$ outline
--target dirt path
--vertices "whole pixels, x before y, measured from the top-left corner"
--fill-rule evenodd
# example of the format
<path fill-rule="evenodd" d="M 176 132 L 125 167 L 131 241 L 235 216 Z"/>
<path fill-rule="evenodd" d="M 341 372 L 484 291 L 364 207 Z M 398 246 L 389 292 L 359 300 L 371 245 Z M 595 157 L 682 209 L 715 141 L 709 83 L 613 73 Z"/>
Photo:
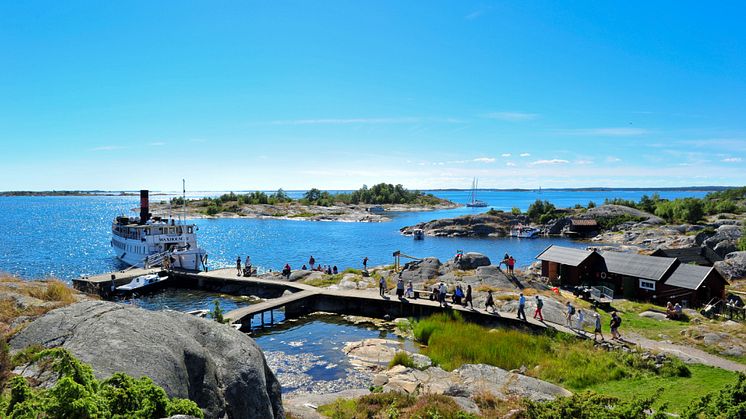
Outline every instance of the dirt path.
<path fill-rule="evenodd" d="M 629 334 L 631 335 L 624 335 L 624 341 L 634 344 L 646 349 L 663 352 L 677 357 L 687 363 L 698 363 L 723 369 L 736 372 L 746 372 L 746 365 L 715 355 L 706 352 L 696 348 L 648 339 L 638 335 Z"/>

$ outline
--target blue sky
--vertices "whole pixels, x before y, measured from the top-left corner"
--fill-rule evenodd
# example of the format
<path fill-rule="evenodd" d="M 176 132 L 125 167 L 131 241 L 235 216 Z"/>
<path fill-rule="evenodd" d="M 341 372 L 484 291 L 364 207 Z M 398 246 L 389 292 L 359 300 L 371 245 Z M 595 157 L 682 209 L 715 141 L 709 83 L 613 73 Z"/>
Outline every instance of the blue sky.
<path fill-rule="evenodd" d="M 206 2 L 26 2 L 0 3 L 0 139 L 4 153 L 0 169 L 0 190 L 93 189 L 178 189 L 182 178 L 195 190 L 255 189 L 352 188 L 384 181 L 415 188 L 468 187 L 477 175 L 482 187 L 528 187 L 746 185 L 746 5 L 742 2 L 477 2 L 388 1 Z"/>

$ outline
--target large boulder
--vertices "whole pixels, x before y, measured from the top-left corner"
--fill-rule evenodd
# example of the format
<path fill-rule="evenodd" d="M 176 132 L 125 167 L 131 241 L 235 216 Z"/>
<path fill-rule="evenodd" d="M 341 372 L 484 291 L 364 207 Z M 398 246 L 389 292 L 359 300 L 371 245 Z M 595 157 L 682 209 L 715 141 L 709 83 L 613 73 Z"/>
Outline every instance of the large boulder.
<path fill-rule="evenodd" d="M 471 270 L 476 269 L 480 267 L 492 265 L 491 264 L 490 258 L 480 253 L 474 252 L 467 252 L 457 261 L 454 261 L 454 266 L 461 270 Z"/>
<path fill-rule="evenodd" d="M 746 278 L 746 251 L 731 252 L 726 256 L 725 260 L 717 262 L 714 265 L 717 270 L 727 279 L 729 280 Z"/>
<path fill-rule="evenodd" d="M 403 269 L 400 274 L 401 277 L 405 282 L 410 280 L 414 282 L 421 282 L 438 277 L 440 274 L 441 263 L 439 259 L 434 257 L 428 257 L 423 259 L 406 263 L 403 267 Z"/>
<path fill-rule="evenodd" d="M 736 225 L 722 225 L 716 229 L 716 233 L 712 236 L 704 240 L 704 244 L 714 250 L 721 256 L 723 256 L 735 250 L 737 241 L 741 238 L 742 231 L 741 227 Z"/>
<path fill-rule="evenodd" d="M 594 219 L 601 218 L 625 216 L 630 216 L 643 219 L 645 224 L 656 225 L 665 224 L 664 220 L 654 215 L 641 210 L 621 205 L 605 204 L 588 210 L 585 215 L 586 216 Z"/>
<path fill-rule="evenodd" d="M 267 365 L 263 353 L 253 340 L 246 335 L 228 326 L 175 311 L 150 311 L 126 305 L 100 301 L 90 301 L 79 303 L 52 311 L 32 322 L 10 341 L 11 350 L 17 351 L 31 345 L 41 345 L 48 348 L 63 347 L 83 362 L 91 364 L 98 379 L 106 378 L 117 372 L 124 372 L 136 377 L 149 376 L 172 397 L 188 398 L 196 402 L 209 418 L 280 418 L 284 417 L 279 383 Z"/>

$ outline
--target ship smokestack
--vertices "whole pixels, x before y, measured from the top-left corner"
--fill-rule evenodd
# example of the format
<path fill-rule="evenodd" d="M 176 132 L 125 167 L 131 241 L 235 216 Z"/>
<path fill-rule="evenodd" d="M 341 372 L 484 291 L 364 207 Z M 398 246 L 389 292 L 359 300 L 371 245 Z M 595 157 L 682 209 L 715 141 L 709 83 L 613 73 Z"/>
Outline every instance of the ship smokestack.
<path fill-rule="evenodd" d="M 140 224 L 144 224 L 150 219 L 149 206 L 149 190 L 140 190 Z"/>

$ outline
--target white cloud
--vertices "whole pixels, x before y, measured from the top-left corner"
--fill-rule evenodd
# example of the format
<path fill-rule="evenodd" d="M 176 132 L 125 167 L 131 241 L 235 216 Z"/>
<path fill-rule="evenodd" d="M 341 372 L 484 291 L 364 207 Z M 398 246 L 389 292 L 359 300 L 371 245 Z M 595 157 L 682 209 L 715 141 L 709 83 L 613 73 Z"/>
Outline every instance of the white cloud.
<path fill-rule="evenodd" d="M 549 165 L 562 164 L 566 164 L 570 162 L 568 160 L 560 159 L 551 159 L 549 160 L 540 160 L 534 161 L 528 164 L 532 165 Z"/>
<path fill-rule="evenodd" d="M 581 160 L 576 160 L 575 163 L 579 165 L 588 165 L 593 163 L 593 161 L 592 160 L 584 159 L 579 159 Z"/>
<path fill-rule="evenodd" d="M 93 151 L 108 151 L 124 149 L 126 147 L 115 145 L 109 145 L 105 146 L 100 146 L 90 149 Z"/>
<path fill-rule="evenodd" d="M 617 127 L 607 127 L 605 128 L 568 129 L 562 129 L 554 131 L 564 135 L 593 136 L 625 137 L 628 136 L 638 136 L 647 134 L 651 131 L 641 128 Z"/>
<path fill-rule="evenodd" d="M 341 125 L 364 124 L 411 124 L 428 122 L 441 123 L 450 123 L 452 124 L 463 123 L 464 121 L 454 118 L 412 117 L 383 117 L 381 118 L 329 118 L 307 119 L 281 120 L 270 121 L 269 125 Z"/>
<path fill-rule="evenodd" d="M 513 122 L 527 121 L 536 119 L 539 115 L 534 113 L 516 112 L 492 112 L 483 115 L 484 118 L 491 119 Z"/>
<path fill-rule="evenodd" d="M 623 160 L 617 157 L 612 156 L 608 156 L 605 160 L 609 163 L 614 163 L 622 161 Z"/>
<path fill-rule="evenodd" d="M 485 163 L 494 163 L 496 159 L 494 158 L 484 157 L 481 157 L 473 159 L 474 162 Z"/>
<path fill-rule="evenodd" d="M 517 165 L 514 163 L 509 161 L 509 162 L 506 163 L 506 166 L 510 167 L 514 167 Z"/>
<path fill-rule="evenodd" d="M 739 157 L 730 157 L 722 159 L 722 162 L 731 163 L 737 163 L 742 161 L 743 159 Z"/>
<path fill-rule="evenodd" d="M 500 157 L 502 157 L 506 158 L 511 157 L 511 153 L 504 153 L 500 155 L 502 156 Z"/>
<path fill-rule="evenodd" d="M 525 153 L 521 153 L 520 156 L 521 157 L 530 157 L 531 155 L 530 153 L 524 152 Z"/>

